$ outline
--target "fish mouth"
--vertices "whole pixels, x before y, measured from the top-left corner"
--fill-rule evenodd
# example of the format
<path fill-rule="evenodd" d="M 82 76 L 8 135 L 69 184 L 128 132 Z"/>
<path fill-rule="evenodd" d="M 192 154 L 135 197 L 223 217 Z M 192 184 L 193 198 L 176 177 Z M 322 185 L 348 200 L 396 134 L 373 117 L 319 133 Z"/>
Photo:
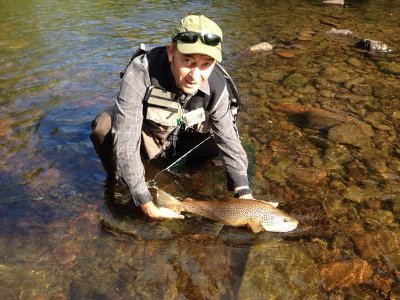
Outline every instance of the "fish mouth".
<path fill-rule="evenodd" d="M 279 224 L 272 224 L 274 225 L 268 224 L 262 224 L 262 225 L 266 231 L 273 232 L 287 232 L 292 231 L 298 227 L 299 222 L 296 220 L 288 217 L 284 217 Z"/>

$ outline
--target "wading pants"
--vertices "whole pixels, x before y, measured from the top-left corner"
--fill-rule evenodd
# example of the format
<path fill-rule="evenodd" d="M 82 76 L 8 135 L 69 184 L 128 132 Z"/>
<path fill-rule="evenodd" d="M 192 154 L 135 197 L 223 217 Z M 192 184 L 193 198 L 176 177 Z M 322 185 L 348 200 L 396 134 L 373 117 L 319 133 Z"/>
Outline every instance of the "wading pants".
<path fill-rule="evenodd" d="M 101 161 L 104 168 L 107 173 L 107 178 L 110 180 L 115 180 L 116 176 L 116 164 L 113 158 L 113 141 L 111 133 L 113 113 L 113 110 L 108 110 L 99 114 L 98 114 L 92 122 L 92 132 L 90 136 L 92 142 L 95 150 Z M 195 147 L 210 135 L 208 133 L 204 134 L 193 131 L 181 130 L 178 136 L 178 140 L 176 146 L 176 155 L 173 155 L 173 145 L 165 152 L 165 156 L 173 161 L 177 159 Z M 188 154 L 186 159 L 189 162 L 218 156 L 218 149 L 213 138 L 211 138 Z M 142 152 L 142 157 L 147 157 Z"/>

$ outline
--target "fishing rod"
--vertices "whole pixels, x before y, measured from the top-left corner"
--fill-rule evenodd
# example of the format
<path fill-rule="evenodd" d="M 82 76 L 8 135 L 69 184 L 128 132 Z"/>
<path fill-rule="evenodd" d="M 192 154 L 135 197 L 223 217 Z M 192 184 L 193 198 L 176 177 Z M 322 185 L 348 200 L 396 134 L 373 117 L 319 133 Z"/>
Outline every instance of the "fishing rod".
<path fill-rule="evenodd" d="M 168 170 L 184 158 L 190 153 L 196 149 L 212 137 L 213 137 L 213 134 L 210 135 L 198 144 L 188 151 L 183 155 L 176 160 L 164 169 L 158 172 L 153 178 L 153 179 L 147 181 L 146 184 L 150 187 L 157 189 L 156 184 L 156 177 L 160 174 Z"/>

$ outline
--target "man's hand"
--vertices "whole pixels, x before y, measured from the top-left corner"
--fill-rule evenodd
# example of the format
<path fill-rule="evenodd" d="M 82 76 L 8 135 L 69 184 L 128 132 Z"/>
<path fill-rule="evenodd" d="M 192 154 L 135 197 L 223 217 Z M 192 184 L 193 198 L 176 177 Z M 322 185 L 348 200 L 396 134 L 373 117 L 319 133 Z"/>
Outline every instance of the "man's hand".
<path fill-rule="evenodd" d="M 142 210 L 145 214 L 151 218 L 156 219 L 171 219 L 175 218 L 178 219 L 182 219 L 185 217 L 184 216 L 170 209 L 163 207 L 157 207 L 153 202 L 150 202 L 143 204 L 140 206 Z"/>
<path fill-rule="evenodd" d="M 250 199 L 254 200 L 253 196 L 251 195 L 253 194 L 246 194 L 241 196 L 238 198 L 243 199 Z"/>

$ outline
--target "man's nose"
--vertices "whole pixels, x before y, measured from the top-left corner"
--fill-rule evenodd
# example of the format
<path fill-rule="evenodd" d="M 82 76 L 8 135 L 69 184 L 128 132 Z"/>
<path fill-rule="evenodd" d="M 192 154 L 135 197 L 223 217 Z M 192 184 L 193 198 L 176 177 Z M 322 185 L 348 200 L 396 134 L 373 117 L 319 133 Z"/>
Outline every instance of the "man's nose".
<path fill-rule="evenodd" d="M 201 69 L 200 71 L 199 67 L 193 67 L 190 72 L 191 77 L 195 80 L 198 81 L 201 79 Z"/>

